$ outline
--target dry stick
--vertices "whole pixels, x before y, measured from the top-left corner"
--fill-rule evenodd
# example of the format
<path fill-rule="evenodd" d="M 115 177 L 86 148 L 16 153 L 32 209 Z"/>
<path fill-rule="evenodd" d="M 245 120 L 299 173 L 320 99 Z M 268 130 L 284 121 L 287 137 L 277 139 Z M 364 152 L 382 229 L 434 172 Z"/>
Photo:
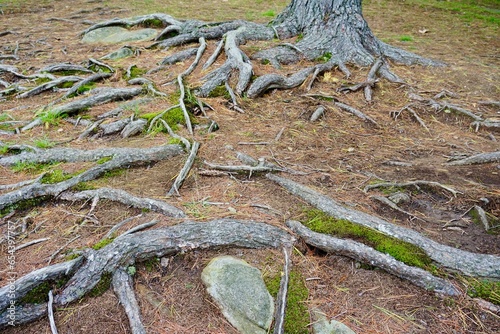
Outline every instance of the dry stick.
<path fill-rule="evenodd" d="M 285 261 L 283 270 L 283 274 L 280 281 L 280 288 L 278 294 L 276 298 L 276 303 L 275 324 L 273 334 L 284 334 L 284 326 L 286 309 L 287 297 L 287 292 L 288 288 L 289 278 L 291 267 L 290 258 L 291 252 L 289 248 L 285 247 L 284 246 L 283 250 Z"/>
<path fill-rule="evenodd" d="M 360 118 L 366 121 L 369 121 L 375 125 L 378 125 L 376 121 L 370 117 L 366 115 L 360 111 L 350 106 L 340 102 L 333 102 L 335 106 L 339 107 L 341 109 L 351 113 Z"/>
<path fill-rule="evenodd" d="M 500 162 L 500 151 L 495 151 L 497 152 L 493 152 L 483 153 L 468 157 L 463 159 L 450 162 L 445 165 L 462 165 L 481 164 L 493 162 Z"/>
<path fill-rule="evenodd" d="M 152 220 L 152 221 L 136 226 L 128 230 L 119 236 L 117 239 L 136 232 L 146 229 L 155 225 L 158 223 L 158 220 Z"/>
<path fill-rule="evenodd" d="M 48 265 L 50 265 L 53 259 L 65 248 L 74 241 L 80 238 L 80 235 L 77 235 L 77 236 L 68 241 L 68 242 L 53 253 L 50 257 L 48 261 Z"/>
<path fill-rule="evenodd" d="M 129 217 L 123 220 L 112 227 L 101 240 L 101 241 L 107 239 L 111 237 L 114 232 L 127 223 L 135 219 L 143 216 L 144 215 L 140 214 L 139 215 L 131 217 Z"/>
<path fill-rule="evenodd" d="M 130 327 L 133 334 L 146 334 L 146 331 L 142 323 L 140 315 L 140 311 L 135 295 L 133 288 L 133 284 L 131 276 L 126 273 L 123 269 L 118 269 L 113 273 L 112 282 L 113 289 L 125 311 L 129 320 Z"/>
<path fill-rule="evenodd" d="M 215 50 L 213 53 L 202 67 L 202 69 L 206 69 L 212 65 L 218 57 L 222 50 L 224 46 L 224 40 L 220 40 L 222 41 L 219 41 Z"/>
<path fill-rule="evenodd" d="M 53 307 L 53 297 L 52 290 L 50 290 L 48 294 L 49 300 L 47 305 L 48 311 L 48 316 L 51 330 L 52 334 L 58 334 L 57 328 L 54 320 Z"/>
<path fill-rule="evenodd" d="M 445 267 L 453 270 L 457 270 L 467 275 L 492 278 L 500 278 L 500 257 L 488 254 L 481 254 L 464 251 L 456 248 L 444 245 L 430 239 L 411 229 L 396 225 L 375 216 L 343 206 L 334 200 L 315 191 L 305 186 L 288 179 L 272 174 L 266 174 L 267 178 L 279 184 L 292 194 L 296 195 L 325 213 L 337 219 L 345 219 L 360 225 L 372 228 L 385 234 L 399 239 L 415 245 L 423 249 L 431 259 Z"/>
<path fill-rule="evenodd" d="M 393 275 L 409 281 L 414 284 L 427 290 L 431 290 L 437 293 L 454 296 L 463 295 L 451 282 L 434 276 L 425 270 L 415 267 L 409 266 L 395 259 L 389 255 L 378 251 L 364 244 L 354 241 L 346 239 L 340 239 L 324 234 L 314 232 L 301 224 L 300 222 L 290 220 L 285 223 L 289 227 L 302 238 L 308 244 L 330 253 L 346 256 L 367 264 L 378 267 Z"/>
<path fill-rule="evenodd" d="M 454 198 L 458 194 L 462 194 L 462 192 L 457 191 L 452 188 L 433 181 L 417 180 L 415 181 L 410 181 L 401 183 L 385 182 L 375 184 L 367 185 L 364 189 L 365 194 L 369 190 L 382 187 L 402 187 L 415 186 L 419 190 L 420 190 L 419 186 L 428 186 L 441 188 L 453 194 Z"/>
<path fill-rule="evenodd" d="M 187 176 L 192 167 L 193 164 L 196 157 L 196 155 L 200 146 L 200 143 L 195 141 L 192 146 L 191 149 L 190 153 L 183 167 L 176 178 L 169 192 L 168 191 L 168 195 L 171 195 L 175 194 L 179 195 L 179 189 Z"/>
<path fill-rule="evenodd" d="M 200 46 L 198 49 L 197 54 L 195 59 L 188 69 L 178 75 L 177 80 L 179 85 L 180 91 L 179 103 L 181 108 L 183 112 L 186 123 L 186 127 L 188 128 L 190 135 L 193 135 L 193 130 L 189 115 L 184 102 L 185 95 L 185 91 L 183 81 L 183 77 L 188 76 L 195 68 L 199 62 L 206 48 L 206 44 L 205 40 L 202 36 L 199 40 Z"/>
<path fill-rule="evenodd" d="M 419 116 L 415 110 L 408 106 L 406 108 L 410 113 L 417 121 L 420 125 L 426 129 L 426 131 L 430 132 L 429 128 L 428 128 L 424 122 Z"/>
<path fill-rule="evenodd" d="M 22 249 L 39 243 L 44 242 L 48 240 L 50 240 L 50 238 L 40 238 L 42 239 L 37 239 L 20 245 L 14 248 L 14 252 L 18 251 Z"/>

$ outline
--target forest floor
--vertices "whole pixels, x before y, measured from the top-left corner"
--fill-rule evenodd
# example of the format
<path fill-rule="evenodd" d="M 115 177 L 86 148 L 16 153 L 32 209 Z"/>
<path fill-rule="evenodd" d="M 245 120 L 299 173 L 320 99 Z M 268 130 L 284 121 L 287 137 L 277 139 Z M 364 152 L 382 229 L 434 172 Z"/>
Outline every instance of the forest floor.
<path fill-rule="evenodd" d="M 212 133 L 196 132 L 194 138 L 202 144 L 195 165 L 177 197 L 165 196 L 185 160 L 181 157 L 142 168 L 132 168 L 118 174 L 92 181 L 92 185 L 124 189 L 138 196 L 162 199 L 184 210 L 191 220 L 203 221 L 225 217 L 256 220 L 283 227 L 286 219 L 302 220 L 309 206 L 261 175 L 203 176 L 198 172 L 208 169 L 203 162 L 238 165 L 235 150 L 305 173 L 301 175 L 284 175 L 352 207 L 417 231 L 441 243 L 473 252 L 500 255 L 500 237 L 498 233 L 488 233 L 467 214 L 475 204 L 495 216 L 500 217 L 500 163 L 465 166 L 445 165 L 452 158 L 500 150 L 498 129 L 473 128 L 469 117 L 445 110 L 416 109 L 428 128 L 428 132 L 405 111 L 395 120 L 390 114 L 409 103 L 408 87 L 381 81 L 374 91 L 374 102 L 366 103 L 361 92 L 346 94 L 336 92 L 343 85 L 364 81 L 368 68 L 351 68 L 353 74 L 347 81 L 340 71 L 329 72 L 319 78 L 309 93 L 303 87 L 282 91 L 272 91 L 257 99 L 241 99 L 242 114 L 231 110 L 224 96 L 203 99 L 215 109 L 207 114 L 221 129 Z M 469 297 L 443 297 L 416 287 L 383 271 L 360 268 L 352 259 L 322 253 L 302 245 L 293 255 L 293 265 L 302 273 L 309 291 L 307 307 L 320 307 L 327 317 L 341 321 L 359 333 L 500 333 L 500 316 L 482 308 Z M 448 64 L 438 68 L 393 66 L 393 70 L 422 96 L 432 97 L 445 89 L 457 95 L 446 100 L 490 119 L 500 119 L 500 108 L 479 102 L 500 100 L 500 34 L 498 24 L 474 19 L 466 20 L 457 12 L 418 5 L 416 1 L 371 1 L 364 2 L 365 17 L 376 36 L 388 43 Z M 193 2 L 197 6 L 172 1 L 101 1 L 61 1 L 0 1 L 0 32 L 9 30 L 13 33 L 0 37 L 0 54 L 10 54 L 18 46 L 18 60 L 3 60 L 3 64 L 14 65 L 27 74 L 53 63 L 68 62 L 81 65 L 91 57 L 96 59 L 117 49 L 118 45 L 84 44 L 77 34 L 89 26 L 83 21 L 97 22 L 116 17 L 123 18 L 145 13 L 162 12 L 178 17 L 209 20 L 247 19 L 266 22 L 287 4 L 283 1 L 267 2 L 245 6 L 232 0 Z M 265 276 L 281 271 L 283 260 L 280 250 L 221 249 L 176 255 L 165 269 L 155 261 L 138 265 L 134 280 L 144 323 L 149 333 L 237 333 L 208 297 L 199 274 L 210 259 L 219 254 L 233 254 L 260 268 Z M 50 255 L 72 238 L 79 235 L 61 254 L 94 245 L 115 224 L 142 211 L 108 201 L 100 201 L 93 212 L 94 221 L 87 221 L 88 204 L 53 201 L 17 213 L 10 220 L 25 219 L 38 230 L 16 243 L 47 237 L 51 240 L 16 252 L 16 270 L 19 276 L 46 265 Z M 99 297 L 88 297 L 54 312 L 60 333 L 130 333 L 127 317 L 110 289 Z M 73 141 L 83 129 L 61 120 L 57 125 L 44 126 L 13 136 L 0 136 L 1 143 L 33 145 L 46 142 L 62 147 L 88 149 L 102 147 L 152 147 L 169 141 L 168 133 L 144 134 L 126 139 L 116 136 Z M 457 197 L 432 189 L 411 193 L 411 201 L 401 207 L 422 219 L 412 219 L 373 200 L 370 196 L 384 193 L 378 189 L 365 193 L 362 188 L 378 180 L 394 182 L 417 180 L 436 181 L 461 192 Z M 59 95 L 49 92 L 26 100 L 8 97 L 0 102 L 0 116 L 30 121 L 35 111 Z M 144 50 L 138 56 L 112 62 L 113 67 L 124 69 L 133 64 L 142 69 L 152 69 L 166 56 L 178 50 Z M 329 95 L 362 111 L 378 122 L 375 126 L 336 108 L 331 102 L 312 99 L 306 93 Z M 0 167 L 0 186 L 34 178 L 37 174 Z M 189 65 L 188 61 L 173 65 L 148 77 L 158 83 L 168 82 Z M 51 333 L 46 319 L 10 329 L 4 333 Z M 161 111 L 172 105 L 167 97 L 129 111 L 129 115 Z M 143 212 L 141 217 L 131 221 L 124 229 L 157 218 L 162 226 L 179 222 L 150 212 Z M 248 43 L 241 48 L 248 56 L 276 41 Z M 121 101 L 91 108 L 86 114 L 90 118 L 117 107 Z M 0 259 L 0 285 L 4 285 L 7 265 L 5 242 Z M 204 73 L 199 66 L 187 80 L 189 87 L 196 87 Z M 326 108 L 325 116 L 315 123 L 308 120 L 320 104 Z M 281 68 L 281 73 L 291 73 L 311 64 L 303 62 Z M 256 75 L 278 71 L 269 65 L 254 64 Z M 56 167 L 72 173 L 85 167 L 81 164 L 61 164 Z M 118 86 L 124 83 L 112 78 L 97 86 Z M 167 94 L 175 94 L 176 84 L 158 87 Z M 216 46 L 210 41 L 202 63 Z M 409 166 L 394 166 L 390 161 L 407 162 Z M 209 121 L 202 116 L 197 116 L 200 125 Z M 5 222 L 0 225 L 1 233 L 7 232 Z M 461 279 L 455 278 L 456 285 L 463 288 Z M 179 133 L 188 137 L 187 130 L 180 128 Z M 145 48 L 149 42 L 134 44 Z M 493 11 L 498 16 L 498 2 Z"/>

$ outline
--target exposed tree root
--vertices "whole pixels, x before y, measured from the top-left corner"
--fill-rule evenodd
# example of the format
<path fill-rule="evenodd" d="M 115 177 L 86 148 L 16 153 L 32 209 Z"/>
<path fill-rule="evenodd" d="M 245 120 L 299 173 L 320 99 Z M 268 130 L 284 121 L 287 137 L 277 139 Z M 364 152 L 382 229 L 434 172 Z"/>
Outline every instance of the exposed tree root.
<path fill-rule="evenodd" d="M 85 150 L 70 148 L 53 148 L 42 150 L 38 149 L 34 152 L 23 151 L 22 153 L 15 155 L 7 156 L 0 158 L 0 165 L 5 166 L 12 166 L 21 162 L 28 163 L 44 164 L 54 162 L 77 162 L 94 161 L 108 157 L 114 158 L 119 157 L 132 157 L 134 159 L 147 161 L 149 156 L 156 156 L 160 157 L 170 152 L 177 152 L 178 155 L 182 152 L 182 148 L 177 145 L 168 145 L 164 146 L 159 146 L 148 148 L 132 148 L 122 147 L 102 148 L 91 150 Z"/>
<path fill-rule="evenodd" d="M 276 306 L 274 321 L 274 327 L 273 334 L 284 334 L 284 328 L 285 316 L 287 301 L 288 286 L 289 282 L 291 267 L 292 265 L 290 259 L 291 254 L 292 250 L 285 247 L 283 248 L 284 258 L 284 265 L 280 282 L 280 287 L 277 295 L 275 304 Z"/>
<path fill-rule="evenodd" d="M 475 155 L 471 156 L 463 159 L 457 160 L 447 163 L 447 165 L 454 166 L 462 165 L 481 164 L 489 163 L 494 162 L 500 162 L 500 150 L 495 152 L 482 153 Z"/>
<path fill-rule="evenodd" d="M 291 193 L 301 198 L 331 216 L 338 219 L 345 219 L 357 224 L 369 227 L 388 235 L 413 244 L 423 249 L 432 260 L 449 269 L 459 271 L 467 275 L 491 278 L 500 278 L 500 257 L 487 254 L 480 254 L 468 252 L 444 245 L 438 243 L 425 237 L 419 233 L 407 228 L 392 224 L 380 218 L 352 209 L 343 206 L 332 199 L 321 194 L 307 187 L 285 178 L 280 177 L 272 174 L 267 174 L 267 178 L 279 184 Z"/>
<path fill-rule="evenodd" d="M 59 199 L 69 201 L 79 201 L 97 198 L 98 199 L 106 199 L 121 203 L 127 206 L 143 209 L 155 211 L 171 217 L 179 218 L 186 217 L 183 211 L 165 202 L 153 199 L 137 197 L 123 190 L 107 188 L 100 188 L 95 190 L 88 190 L 77 192 L 66 191 L 60 194 Z"/>
<path fill-rule="evenodd" d="M 417 180 L 415 181 L 411 181 L 399 183 L 395 182 L 384 182 L 380 183 L 372 184 L 365 186 L 364 191 L 365 193 L 372 189 L 383 187 L 383 188 L 396 187 L 407 187 L 412 186 L 417 188 L 417 190 L 421 190 L 419 186 L 435 187 L 443 189 L 451 193 L 455 197 L 462 192 L 457 191 L 450 187 L 441 184 L 437 182 L 421 180 Z"/>
<path fill-rule="evenodd" d="M 14 300 L 18 301 L 29 291 L 40 284 L 48 280 L 48 272 L 53 277 L 70 277 L 62 292 L 55 296 L 54 305 L 58 307 L 68 304 L 82 297 L 96 285 L 105 273 L 114 273 L 118 270 L 122 270 L 138 261 L 142 261 L 155 256 L 160 257 L 196 249 L 206 249 L 225 246 L 247 248 L 274 248 L 290 245 L 294 239 L 286 232 L 273 226 L 257 222 L 222 219 L 204 223 L 186 222 L 173 226 L 160 228 L 132 234 L 117 238 L 110 244 L 97 251 L 87 250 L 84 257 L 75 260 L 41 269 L 19 279 L 14 283 L 18 290 Z M 47 303 L 35 307 L 29 306 L 23 306 L 16 309 L 15 325 L 21 324 L 35 320 L 47 313 Z M 7 298 L 9 286 L 0 289 L 0 310 L 4 313 L 0 314 L 0 328 L 5 328 L 9 321 L 7 307 L 11 299 Z M 69 273 L 75 271 L 74 275 Z"/>
<path fill-rule="evenodd" d="M 304 226 L 299 222 L 290 220 L 285 223 L 308 244 L 328 252 L 349 257 L 361 262 L 367 264 L 383 269 L 389 273 L 406 280 L 417 286 L 442 294 L 456 296 L 462 294 L 452 283 L 443 279 L 434 276 L 425 270 L 415 267 L 409 266 L 395 259 L 391 256 L 377 251 L 370 247 L 358 242 L 345 239 L 340 239 L 324 234 L 314 232 Z"/>
<path fill-rule="evenodd" d="M 182 148 L 177 145 L 162 146 L 139 150 L 132 150 L 133 154 L 128 154 L 116 155 L 112 160 L 96 166 L 67 180 L 53 184 L 49 184 L 35 183 L 24 187 L 15 191 L 0 195 L 0 209 L 14 205 L 19 202 L 39 198 L 56 197 L 63 192 L 75 186 L 80 183 L 92 180 L 111 170 L 128 167 L 135 164 L 151 163 L 170 158 L 174 156 L 182 153 Z M 64 160 L 64 157 L 59 157 L 59 160 Z"/>
<path fill-rule="evenodd" d="M 113 273 L 112 282 L 113 289 L 125 311 L 129 320 L 130 327 L 133 334 L 146 334 L 146 331 L 143 325 L 141 320 L 139 307 L 134 293 L 133 286 L 132 277 L 122 269 L 118 269 Z"/>
<path fill-rule="evenodd" d="M 61 77 L 42 84 L 34 88 L 22 93 L 18 95 L 17 94 L 17 98 L 27 98 L 31 97 L 58 86 L 68 82 L 77 82 L 82 80 L 82 78 L 77 76 L 64 76 L 66 77 Z"/>
<path fill-rule="evenodd" d="M 186 178 L 193 165 L 195 159 L 200 145 L 198 142 L 194 142 L 192 146 L 189 154 L 183 167 L 176 178 L 173 185 L 168 193 L 168 195 L 172 195 L 176 194 L 179 195 L 179 189 Z"/>

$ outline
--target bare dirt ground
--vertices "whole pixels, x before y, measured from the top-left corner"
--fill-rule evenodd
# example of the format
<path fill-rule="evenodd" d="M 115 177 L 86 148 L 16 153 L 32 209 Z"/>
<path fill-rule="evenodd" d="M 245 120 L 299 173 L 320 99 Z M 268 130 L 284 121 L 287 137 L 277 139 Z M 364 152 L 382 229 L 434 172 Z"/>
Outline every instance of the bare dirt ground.
<path fill-rule="evenodd" d="M 347 82 L 338 70 L 320 77 L 310 93 L 329 95 L 359 109 L 377 121 L 378 128 L 336 108 L 329 102 L 310 99 L 302 87 L 287 91 L 273 91 L 260 98 L 242 101 L 243 115 L 230 110 L 224 97 L 204 99 L 216 109 L 207 115 L 219 124 L 220 130 L 210 134 L 194 134 L 201 147 L 197 162 L 177 197 L 166 198 L 165 194 L 185 161 L 179 158 L 142 168 L 130 169 L 118 176 L 92 181 L 93 185 L 124 189 L 138 196 L 162 199 L 186 211 L 189 219 L 203 221 L 223 217 L 257 220 L 283 227 L 286 219 L 300 219 L 308 206 L 262 176 L 209 177 L 200 175 L 206 161 L 224 164 L 238 164 L 234 151 L 242 151 L 256 158 L 260 157 L 308 174 L 286 176 L 311 187 L 345 204 L 413 229 L 444 244 L 475 252 L 500 255 L 499 233 L 487 233 L 466 214 L 473 205 L 479 205 L 495 216 L 500 216 L 500 165 L 496 163 L 471 166 L 446 166 L 449 158 L 499 150 L 500 133 L 486 129 L 475 130 L 467 116 L 419 108 L 418 113 L 428 127 L 428 132 L 405 111 L 395 120 L 389 114 L 409 103 L 408 88 L 383 81 L 375 88 L 374 103 L 365 103 L 361 92 L 344 95 L 336 91 L 341 85 L 363 81 L 368 69 L 352 68 L 353 75 Z M 381 271 L 358 268 L 351 259 L 319 253 L 304 246 L 293 257 L 294 264 L 304 275 L 309 292 L 308 307 L 319 306 L 329 317 L 345 323 L 358 333 L 500 333 L 500 315 L 482 309 L 470 298 L 444 298 L 423 290 Z M 421 95 L 431 97 L 444 89 L 459 95 L 448 100 L 487 118 L 500 118 L 499 108 L 479 102 L 500 100 L 499 46 L 498 28 L 476 22 L 466 23 L 442 12 L 396 2 L 372 1 L 366 5 L 365 16 L 377 36 L 388 42 L 425 56 L 446 62 L 450 66 L 435 68 L 393 66 L 394 71 Z M 262 270 L 265 275 L 279 271 L 283 261 L 280 251 L 221 249 L 216 251 L 188 253 L 174 257 L 166 269 L 155 263 L 138 265 L 135 283 L 144 322 L 149 333 L 236 333 L 209 298 L 200 280 L 201 269 L 217 254 L 231 254 L 241 257 Z M 98 58 L 118 48 L 114 45 L 89 45 L 81 42 L 76 34 L 87 27 L 85 20 L 95 22 L 116 17 L 128 17 L 136 14 L 133 5 L 115 1 L 61 1 L 6 6 L 0 18 L 0 30 L 14 33 L 0 37 L 0 53 L 9 54 L 18 46 L 19 60 L 2 61 L 29 73 L 48 65 L 61 62 L 83 63 L 91 57 Z M 116 223 L 141 211 L 101 200 L 93 214 L 95 221 L 87 221 L 88 206 L 81 203 L 52 202 L 17 213 L 11 220 L 27 218 L 32 226 L 40 225 L 37 232 L 18 240 L 18 244 L 49 236 L 51 240 L 16 252 L 16 270 L 19 276 L 46 265 L 49 256 L 73 237 L 80 235 L 65 251 L 93 246 Z M 56 310 L 56 322 L 61 333 L 130 333 L 126 316 L 111 290 L 98 297 L 87 297 L 63 309 Z M 166 134 L 142 135 L 126 139 L 116 136 L 81 141 L 73 140 L 83 130 L 61 120 L 58 126 L 41 127 L 13 136 L 0 136 L 1 142 L 31 144 L 38 139 L 47 138 L 62 147 L 89 148 L 120 146 L 149 147 L 169 141 Z M 435 190 L 414 193 L 404 209 L 425 220 L 412 220 L 372 200 L 369 196 L 382 193 L 375 190 L 365 194 L 363 187 L 376 180 L 397 181 L 423 180 L 439 182 L 462 192 L 457 197 Z M 57 94 L 45 93 L 27 100 L 8 97 L 0 103 L 0 111 L 14 116 L 16 120 L 31 120 L 35 110 L 53 100 Z M 114 67 L 125 69 L 132 64 L 149 69 L 175 50 L 143 50 L 139 56 L 113 62 Z M 48 321 L 40 320 L 31 324 L 9 329 L 4 333 L 50 333 Z M 158 83 L 170 81 L 187 66 L 189 62 L 174 65 L 148 77 Z M 0 184 L 9 184 L 35 177 L 31 174 L 0 167 Z M 179 222 L 149 212 L 125 225 L 124 230 L 156 218 L 165 226 Z M 141 113 L 161 111 L 172 104 L 167 100 L 159 100 L 140 109 Z M 325 117 L 313 124 L 308 119 L 321 103 L 327 110 Z M 112 109 L 120 103 L 113 103 L 92 108 L 87 114 L 91 117 Z M 1 244 L 0 281 L 5 281 L 6 247 Z M 242 48 L 248 55 L 272 42 L 249 43 Z M 204 73 L 198 68 L 187 81 L 194 88 Z M 269 64 L 255 67 L 256 75 L 276 71 Z M 282 73 L 291 73 L 305 66 L 306 62 L 284 67 Z M 218 10 L 212 2 L 206 2 L 198 14 Z M 125 86 L 124 81 L 111 79 L 98 86 Z M 86 166 L 67 164 L 58 166 L 72 172 Z M 387 161 L 411 162 L 409 167 L 389 165 Z M 167 94 L 175 93 L 176 85 L 160 87 Z M 401 42 L 400 35 L 414 35 L 413 41 Z M 241 145 L 240 142 L 268 142 L 264 145 Z M 210 41 L 204 61 L 216 45 Z M 443 227 L 453 220 L 457 222 L 452 229 Z M 281 138 L 274 139 L 284 127 Z"/>

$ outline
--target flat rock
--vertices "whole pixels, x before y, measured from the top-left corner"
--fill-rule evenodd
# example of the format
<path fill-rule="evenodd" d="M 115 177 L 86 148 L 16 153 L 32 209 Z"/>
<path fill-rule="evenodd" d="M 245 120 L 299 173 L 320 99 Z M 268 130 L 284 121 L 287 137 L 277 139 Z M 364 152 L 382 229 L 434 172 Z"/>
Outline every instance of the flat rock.
<path fill-rule="evenodd" d="M 132 49 L 128 47 L 123 47 L 102 57 L 101 58 L 101 59 L 116 60 L 132 56 L 134 55 L 134 53 Z"/>
<path fill-rule="evenodd" d="M 315 320 L 313 324 L 313 332 L 316 334 L 357 334 L 349 328 L 349 327 L 342 323 L 335 320 L 328 321 L 324 314 L 321 310 L 317 309 L 312 309 L 312 315 Z"/>
<path fill-rule="evenodd" d="M 82 41 L 86 43 L 103 43 L 112 44 L 126 42 L 141 41 L 150 40 L 154 38 L 158 34 L 157 30 L 149 28 L 134 30 L 130 30 L 120 27 L 113 26 L 109 27 L 99 28 L 86 33 L 83 37 Z"/>
<path fill-rule="evenodd" d="M 203 271 L 201 277 L 209 293 L 221 310 L 228 321 L 243 334 L 266 334 L 271 324 L 274 311 L 274 306 L 273 299 L 267 290 L 262 277 L 261 272 L 244 261 L 230 256 L 223 256 L 212 259 L 211 261 Z"/>

